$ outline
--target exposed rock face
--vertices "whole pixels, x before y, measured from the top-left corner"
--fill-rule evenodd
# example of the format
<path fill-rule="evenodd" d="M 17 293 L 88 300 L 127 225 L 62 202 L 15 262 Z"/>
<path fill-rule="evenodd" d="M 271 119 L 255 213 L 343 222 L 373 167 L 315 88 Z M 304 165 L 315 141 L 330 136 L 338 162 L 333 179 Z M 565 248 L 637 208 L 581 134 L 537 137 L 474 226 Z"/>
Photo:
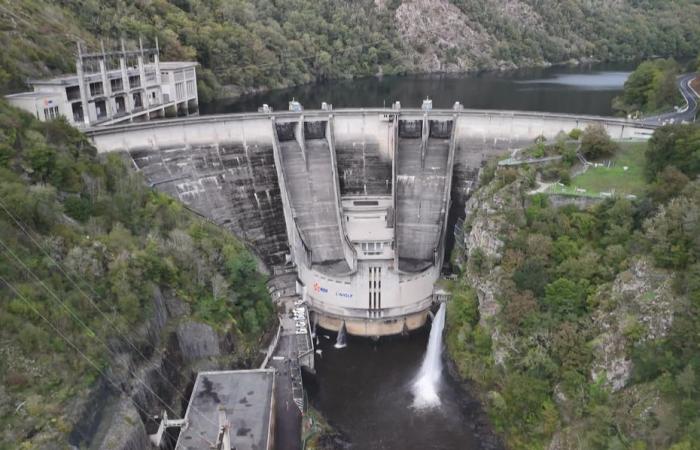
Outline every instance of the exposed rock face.
<path fill-rule="evenodd" d="M 152 313 L 142 326 L 129 336 L 130 343 L 119 339 L 109 343 L 117 355 L 111 361 L 108 375 L 113 383 L 102 382 L 92 395 L 75 407 L 76 415 L 80 417 L 74 430 L 72 444 L 77 445 L 90 444 L 90 448 L 129 450 L 151 448 L 139 409 L 145 414 L 159 414 L 164 408 L 163 401 L 168 404 L 167 412 L 177 415 L 187 400 L 184 396 L 186 384 L 197 369 L 202 368 L 214 370 L 221 369 L 221 363 L 216 358 L 234 348 L 231 336 L 217 331 L 209 325 L 192 319 L 189 304 L 155 287 L 153 294 Z M 119 389 L 112 384 L 119 383 Z"/>
<path fill-rule="evenodd" d="M 179 324 L 177 328 L 177 333 L 178 341 L 183 358 L 186 362 L 191 363 L 199 359 L 207 358 L 220 355 L 219 337 L 209 325 L 204 324 L 191 321 L 187 321 Z"/>
<path fill-rule="evenodd" d="M 628 349 L 634 344 L 666 337 L 672 324 L 673 315 L 680 302 L 673 294 L 671 288 L 671 278 L 667 272 L 657 269 L 646 259 L 639 259 L 632 262 L 629 270 L 621 273 L 614 281 L 609 293 L 612 310 L 600 307 L 593 321 L 603 332 L 595 341 L 594 353 L 595 357 L 591 374 L 593 380 L 604 374 L 608 384 L 613 391 L 617 391 L 625 387 L 631 375 L 632 365 Z"/>
<path fill-rule="evenodd" d="M 516 226 L 524 220 L 524 212 L 520 200 L 520 184 L 516 182 L 500 189 L 492 185 L 481 190 L 467 202 L 465 222 L 470 231 L 465 236 L 465 244 L 468 260 L 482 259 L 486 265 L 485 270 L 477 270 L 472 263 L 468 265 L 467 276 L 471 284 L 477 291 L 481 321 L 484 326 L 499 310 L 499 306 L 495 299 L 495 295 L 501 282 L 502 272 L 498 265 L 504 243 L 501 237 L 510 228 Z M 516 217 L 506 216 L 505 211 L 516 211 Z"/>
<path fill-rule="evenodd" d="M 467 255 L 467 279 L 476 292 L 479 304 L 480 325 L 489 330 L 492 339 L 495 362 L 500 365 L 506 361 L 508 336 L 503 335 L 500 329 L 492 323 L 492 319 L 500 310 L 501 306 L 496 299 L 503 283 L 503 271 L 499 265 L 504 244 L 501 237 L 511 229 L 524 222 L 524 212 L 521 202 L 521 185 L 519 181 L 500 188 L 495 182 L 476 193 L 467 203 L 465 224 L 469 231 L 465 236 L 465 247 Z"/>
<path fill-rule="evenodd" d="M 150 448 L 150 442 L 144 426 L 136 409 L 128 399 L 122 399 L 119 404 L 118 409 L 111 419 L 111 425 L 104 439 L 99 447 L 100 450 L 141 450 Z"/>
<path fill-rule="evenodd" d="M 490 37 L 478 25 L 470 23 L 467 17 L 455 6 L 451 4 L 446 0 L 411 0 L 403 3 L 396 9 L 395 16 L 398 31 L 405 45 L 409 48 L 417 49 L 417 65 L 424 71 L 456 71 L 473 69 L 477 68 L 476 61 L 492 60 Z"/>
<path fill-rule="evenodd" d="M 629 13 L 630 5 L 623 0 L 583 2 L 568 2 L 564 6 L 553 0 L 538 1 L 512 0 L 485 0 L 466 2 L 456 2 L 448 0 L 402 0 L 394 14 L 397 32 L 409 58 L 408 63 L 414 70 L 424 72 L 453 72 L 479 69 L 511 69 L 517 66 L 545 66 L 563 61 L 550 49 L 557 48 L 561 56 L 571 55 L 570 61 L 589 60 L 594 39 L 585 28 L 574 25 L 590 19 L 591 11 L 613 17 Z M 530 39 L 531 51 L 524 55 L 519 49 L 519 39 Z M 375 0 L 375 5 L 380 11 L 387 7 L 386 0 Z M 557 20 L 557 13 L 567 15 L 568 21 Z"/>

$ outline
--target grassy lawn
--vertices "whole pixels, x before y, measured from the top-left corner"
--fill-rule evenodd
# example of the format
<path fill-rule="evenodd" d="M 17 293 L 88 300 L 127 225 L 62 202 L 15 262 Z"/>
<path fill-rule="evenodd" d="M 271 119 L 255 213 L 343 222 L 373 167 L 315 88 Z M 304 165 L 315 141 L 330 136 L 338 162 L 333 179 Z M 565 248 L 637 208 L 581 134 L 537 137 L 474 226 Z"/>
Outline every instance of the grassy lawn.
<path fill-rule="evenodd" d="M 624 195 L 633 194 L 641 194 L 645 188 L 646 182 L 644 176 L 645 151 L 647 146 L 647 142 L 626 142 L 620 144 L 621 149 L 612 157 L 613 166 L 609 168 L 605 167 L 591 167 L 584 173 L 572 179 L 571 186 L 575 189 L 585 189 L 587 193 L 613 192 Z"/>

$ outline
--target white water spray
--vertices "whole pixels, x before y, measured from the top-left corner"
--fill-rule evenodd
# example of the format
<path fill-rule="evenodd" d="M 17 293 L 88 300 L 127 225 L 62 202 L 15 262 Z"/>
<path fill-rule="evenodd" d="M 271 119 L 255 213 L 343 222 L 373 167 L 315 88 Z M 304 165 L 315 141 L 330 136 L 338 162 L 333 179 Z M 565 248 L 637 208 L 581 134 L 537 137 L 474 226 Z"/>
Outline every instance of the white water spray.
<path fill-rule="evenodd" d="M 417 377 L 413 385 L 414 401 L 413 406 L 419 409 L 435 407 L 440 405 L 440 399 L 438 395 L 438 391 L 442 370 L 442 362 L 441 358 L 442 348 L 442 337 L 445 320 L 445 304 L 442 303 L 432 323 L 427 350 L 426 354 Z"/>
<path fill-rule="evenodd" d="M 337 336 L 336 342 L 334 346 L 337 349 L 341 349 L 346 347 L 347 345 L 346 329 L 345 322 L 343 322 Z"/>

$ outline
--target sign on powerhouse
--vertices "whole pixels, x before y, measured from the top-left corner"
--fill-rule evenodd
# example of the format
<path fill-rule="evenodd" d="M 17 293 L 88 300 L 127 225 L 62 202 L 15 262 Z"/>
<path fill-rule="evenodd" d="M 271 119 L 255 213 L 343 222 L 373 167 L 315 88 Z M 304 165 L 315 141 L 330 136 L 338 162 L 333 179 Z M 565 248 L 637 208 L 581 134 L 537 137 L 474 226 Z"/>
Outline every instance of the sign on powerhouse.
<path fill-rule="evenodd" d="M 328 293 L 328 289 L 324 287 L 321 286 L 319 282 L 315 282 L 313 286 L 313 288 L 314 292 L 319 293 Z M 351 293 L 344 292 L 340 291 L 336 291 L 335 295 L 342 298 L 349 299 L 353 297 L 353 294 Z"/>

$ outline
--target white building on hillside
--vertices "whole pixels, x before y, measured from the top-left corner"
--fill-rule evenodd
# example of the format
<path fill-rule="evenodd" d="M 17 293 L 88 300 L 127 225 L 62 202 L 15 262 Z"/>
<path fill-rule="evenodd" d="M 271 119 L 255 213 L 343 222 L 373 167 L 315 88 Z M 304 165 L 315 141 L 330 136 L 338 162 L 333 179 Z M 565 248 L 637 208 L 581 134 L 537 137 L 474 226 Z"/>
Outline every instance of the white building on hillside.
<path fill-rule="evenodd" d="M 100 53 L 83 53 L 79 43 L 76 64 L 77 73 L 44 80 L 28 80 L 34 91 L 9 95 L 5 98 L 13 105 L 28 111 L 40 120 L 50 120 L 63 115 L 73 126 L 84 127 L 189 115 L 198 113 L 198 100 L 196 74 L 197 62 L 160 62 L 157 39 L 155 48 L 143 48 L 141 41 L 137 50 L 126 50 L 123 41 L 119 51 L 105 52 L 103 47 Z"/>

